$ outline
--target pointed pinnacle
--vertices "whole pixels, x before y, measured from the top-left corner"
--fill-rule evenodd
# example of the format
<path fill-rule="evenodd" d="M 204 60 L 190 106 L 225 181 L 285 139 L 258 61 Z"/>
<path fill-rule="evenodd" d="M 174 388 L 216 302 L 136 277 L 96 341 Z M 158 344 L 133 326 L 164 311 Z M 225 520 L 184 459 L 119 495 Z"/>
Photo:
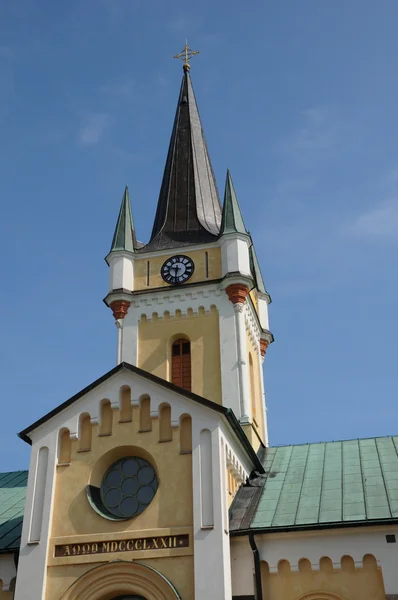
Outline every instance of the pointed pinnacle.
<path fill-rule="evenodd" d="M 124 192 L 121 205 L 115 230 L 110 251 L 116 251 L 125 250 L 130 252 L 134 252 L 136 244 L 136 242 L 129 195 L 128 188 L 126 185 Z"/>
<path fill-rule="evenodd" d="M 221 229 L 220 231 L 220 235 L 231 233 L 238 233 L 247 234 L 248 233 L 245 227 L 242 215 L 236 194 L 229 169 L 227 169 L 223 208 Z"/>

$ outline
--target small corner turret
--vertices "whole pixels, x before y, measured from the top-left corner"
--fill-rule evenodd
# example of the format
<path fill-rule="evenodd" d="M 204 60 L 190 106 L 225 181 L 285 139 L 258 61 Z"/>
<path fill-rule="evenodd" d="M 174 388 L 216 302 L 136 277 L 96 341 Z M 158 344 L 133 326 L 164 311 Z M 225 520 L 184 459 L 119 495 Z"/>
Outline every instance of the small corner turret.
<path fill-rule="evenodd" d="M 104 301 L 112 310 L 116 321 L 123 319 L 127 313 L 131 300 L 131 294 L 133 290 L 134 272 L 134 256 L 137 246 L 129 195 L 128 188 L 126 185 L 109 253 L 105 259 L 110 268 L 109 291 L 107 296 Z"/>
<path fill-rule="evenodd" d="M 250 255 L 249 251 L 251 244 L 250 234 L 246 230 L 235 190 L 233 184 L 231 175 L 228 169 L 226 178 L 222 219 L 220 230 L 220 237 L 222 253 L 222 274 L 225 279 L 225 286 L 240 284 L 245 286 L 248 292 L 252 285 L 252 275 L 250 265 Z"/>
<path fill-rule="evenodd" d="M 137 245 L 131 209 L 128 187 L 126 186 L 124 192 L 116 226 L 111 246 L 110 252 L 125 251 L 130 252 L 134 252 Z"/>

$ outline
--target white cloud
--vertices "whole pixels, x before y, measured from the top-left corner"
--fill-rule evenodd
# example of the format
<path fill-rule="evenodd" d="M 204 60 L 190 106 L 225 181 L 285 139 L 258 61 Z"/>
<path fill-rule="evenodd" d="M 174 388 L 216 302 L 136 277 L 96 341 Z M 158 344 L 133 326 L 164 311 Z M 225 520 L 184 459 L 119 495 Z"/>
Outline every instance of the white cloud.
<path fill-rule="evenodd" d="M 106 129 L 109 125 L 109 116 L 107 113 L 99 112 L 86 112 L 82 117 L 82 124 L 78 136 L 79 143 L 84 146 L 89 145 L 93 145 L 99 143 Z"/>
<path fill-rule="evenodd" d="M 353 223 L 348 227 L 348 231 L 357 235 L 371 237 L 393 237 L 398 236 L 398 198 L 385 201 L 378 206 L 370 209 L 357 217 Z"/>

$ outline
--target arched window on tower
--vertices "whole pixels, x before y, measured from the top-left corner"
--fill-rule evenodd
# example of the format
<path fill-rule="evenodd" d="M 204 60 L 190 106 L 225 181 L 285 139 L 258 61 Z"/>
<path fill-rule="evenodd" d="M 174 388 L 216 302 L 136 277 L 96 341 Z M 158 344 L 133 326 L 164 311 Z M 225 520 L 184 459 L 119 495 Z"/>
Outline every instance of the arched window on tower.
<path fill-rule="evenodd" d="M 181 337 L 172 344 L 171 379 L 172 383 L 188 391 L 191 391 L 191 348 L 190 341 Z"/>

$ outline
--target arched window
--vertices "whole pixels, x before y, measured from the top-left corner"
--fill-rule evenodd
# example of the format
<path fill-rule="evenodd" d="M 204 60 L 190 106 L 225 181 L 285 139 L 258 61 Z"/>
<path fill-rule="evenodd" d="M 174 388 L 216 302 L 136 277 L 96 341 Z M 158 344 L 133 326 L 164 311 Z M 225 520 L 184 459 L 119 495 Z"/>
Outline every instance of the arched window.
<path fill-rule="evenodd" d="M 171 382 L 187 391 L 191 391 L 191 348 L 189 340 L 181 338 L 173 342 L 172 349 Z"/>
<path fill-rule="evenodd" d="M 132 422 L 132 415 L 131 394 L 131 390 L 129 386 L 124 386 L 121 390 L 121 397 L 120 418 L 120 422 Z"/>
<path fill-rule="evenodd" d="M 190 415 L 185 414 L 180 417 L 180 453 L 192 453 L 192 420 Z"/>
<path fill-rule="evenodd" d="M 113 419 L 113 415 L 110 400 L 103 400 L 101 404 L 101 418 L 100 431 L 100 435 L 104 436 L 105 435 L 111 435 L 112 431 Z"/>
<path fill-rule="evenodd" d="M 59 438 L 59 442 L 60 446 L 59 451 L 59 464 L 69 464 L 71 461 L 71 444 L 70 433 L 69 429 L 65 428 L 60 431 Z"/>
<path fill-rule="evenodd" d="M 171 419 L 171 407 L 167 404 L 163 404 L 160 409 L 160 415 L 159 413 L 160 418 L 159 429 L 159 439 L 161 442 L 172 441 L 173 436 L 172 432 Z"/>
<path fill-rule="evenodd" d="M 87 413 L 80 416 L 80 444 L 79 451 L 84 452 L 82 451 L 87 451 L 91 450 L 92 434 L 92 428 L 90 416 Z"/>
<path fill-rule="evenodd" d="M 144 396 L 140 398 L 140 432 L 147 432 L 152 430 L 152 421 L 150 411 L 150 396 Z"/>

